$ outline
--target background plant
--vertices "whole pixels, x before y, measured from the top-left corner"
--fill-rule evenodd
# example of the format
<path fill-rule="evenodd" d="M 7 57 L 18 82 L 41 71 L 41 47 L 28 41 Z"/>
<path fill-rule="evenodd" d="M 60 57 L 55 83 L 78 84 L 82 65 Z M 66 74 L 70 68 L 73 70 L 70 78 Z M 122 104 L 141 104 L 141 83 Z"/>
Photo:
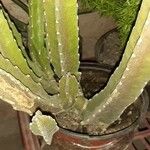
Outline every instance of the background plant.
<path fill-rule="evenodd" d="M 124 45 L 134 24 L 139 7 L 141 3 L 141 0 L 81 0 L 81 3 L 83 6 L 92 10 L 95 10 L 99 11 L 102 15 L 107 16 L 111 16 L 116 20 L 118 27 L 123 47 Z"/>

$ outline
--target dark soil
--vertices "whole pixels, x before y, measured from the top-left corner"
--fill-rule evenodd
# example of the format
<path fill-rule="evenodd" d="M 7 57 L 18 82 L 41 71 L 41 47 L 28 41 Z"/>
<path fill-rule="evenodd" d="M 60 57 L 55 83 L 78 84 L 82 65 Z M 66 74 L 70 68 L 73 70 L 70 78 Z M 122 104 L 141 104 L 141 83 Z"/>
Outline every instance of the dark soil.
<path fill-rule="evenodd" d="M 95 135 L 100 135 L 112 133 L 125 128 L 129 126 L 136 120 L 139 118 L 140 111 L 141 111 L 142 100 L 140 97 L 135 103 L 128 107 L 122 115 L 119 120 L 118 120 L 109 127 L 106 131 L 102 131 L 98 123 L 93 125 L 94 124 L 91 125 L 81 126 L 80 123 L 82 120 L 80 116 L 75 108 L 71 108 L 71 109 L 56 116 L 56 119 L 58 123 L 61 127 L 69 130 L 86 134 Z M 102 89 L 106 83 L 110 75 L 110 71 L 101 69 L 100 70 L 96 69 L 93 70 L 89 69 L 85 71 L 85 69 L 81 69 L 82 71 L 81 84 L 83 89 L 84 95 L 88 98 L 92 97 L 94 94 Z"/>
<path fill-rule="evenodd" d="M 81 80 L 81 84 L 84 95 L 88 99 L 92 97 L 98 92 L 104 88 L 114 68 L 119 61 L 121 57 L 122 53 L 121 43 L 120 42 L 118 33 L 116 29 L 113 29 L 107 33 L 102 36 L 97 43 L 95 52 L 98 63 L 94 63 L 88 62 L 81 63 L 80 71 L 82 72 Z M 90 125 L 90 124 L 85 126 L 81 126 L 80 123 L 82 119 L 78 112 L 75 108 L 71 108 L 71 109 L 56 116 L 56 119 L 59 125 L 63 128 L 73 131 L 85 134 L 94 135 L 100 135 L 112 133 L 123 129 L 129 126 L 138 119 L 141 111 L 142 101 L 140 97 L 136 102 L 127 108 L 121 116 L 120 119 L 113 123 L 106 131 L 102 131 L 98 123 L 99 122 Z"/>

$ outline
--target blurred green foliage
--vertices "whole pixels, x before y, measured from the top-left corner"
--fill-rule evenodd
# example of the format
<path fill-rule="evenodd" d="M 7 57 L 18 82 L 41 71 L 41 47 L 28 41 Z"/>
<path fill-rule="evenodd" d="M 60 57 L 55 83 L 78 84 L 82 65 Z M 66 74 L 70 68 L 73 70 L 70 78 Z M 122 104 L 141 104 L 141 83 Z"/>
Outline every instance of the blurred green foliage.
<path fill-rule="evenodd" d="M 120 37 L 123 45 L 126 43 L 127 39 L 135 21 L 138 10 L 141 3 L 141 0 L 80 0 L 82 5 L 90 9 L 99 11 L 102 15 L 108 16 L 112 16 L 116 21 L 118 25 L 118 28 L 120 32 Z"/>

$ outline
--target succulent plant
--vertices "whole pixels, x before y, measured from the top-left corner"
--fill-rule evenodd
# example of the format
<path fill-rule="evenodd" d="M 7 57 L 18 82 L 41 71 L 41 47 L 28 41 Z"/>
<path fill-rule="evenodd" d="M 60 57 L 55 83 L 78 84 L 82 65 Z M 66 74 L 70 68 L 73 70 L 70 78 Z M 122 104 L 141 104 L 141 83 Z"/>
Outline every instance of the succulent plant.
<path fill-rule="evenodd" d="M 9 18 L 9 17 L 1 5 L 0 11 L 0 35 L 1 33 L 0 43 L 0 98 L 12 105 L 14 109 L 26 112 L 32 116 L 36 111 L 36 113 L 32 120 L 30 127 L 33 132 L 38 135 L 42 135 L 46 142 L 50 144 L 50 139 L 54 133 L 58 130 L 57 124 L 51 116 L 42 115 L 41 111 L 50 112 L 54 117 L 73 108 L 76 114 L 82 118 L 80 124 L 82 125 L 98 123 L 102 130 L 106 130 L 113 122 L 117 120 L 128 106 L 133 103 L 142 92 L 144 87 L 150 79 L 150 14 L 150 5 L 149 0 L 143 0 L 138 15 L 137 20 L 133 29 L 126 47 L 120 64 L 110 78 L 105 88 L 94 96 L 89 100 L 85 98 L 80 85 L 80 78 L 81 74 L 79 71 L 79 56 L 78 52 L 79 44 L 78 31 L 77 0 L 28 0 L 29 8 L 28 42 L 28 50 L 23 44 L 22 38 L 16 27 Z"/>

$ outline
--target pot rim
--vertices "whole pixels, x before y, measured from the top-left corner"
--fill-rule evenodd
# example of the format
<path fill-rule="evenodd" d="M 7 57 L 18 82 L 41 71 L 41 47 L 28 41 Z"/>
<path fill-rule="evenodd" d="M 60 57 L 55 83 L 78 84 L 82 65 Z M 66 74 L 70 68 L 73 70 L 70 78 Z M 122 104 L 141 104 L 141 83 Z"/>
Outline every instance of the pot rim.
<path fill-rule="evenodd" d="M 109 65 L 105 64 L 102 64 L 95 61 L 81 61 L 80 63 L 80 67 L 78 68 L 82 71 L 83 70 L 90 70 L 103 71 L 109 73 L 111 73 L 113 71 L 114 67 L 114 66 Z"/>
<path fill-rule="evenodd" d="M 149 98 L 147 90 L 145 89 L 141 95 L 141 97 L 143 100 L 143 106 L 142 104 L 141 112 L 138 118 L 135 119 L 133 123 L 128 126 L 124 128 L 117 131 L 111 132 L 113 133 L 108 133 L 100 135 L 90 135 L 77 132 L 70 130 L 60 127 L 59 126 L 59 131 L 57 131 L 63 134 L 64 134 L 78 138 L 82 138 L 90 140 L 103 140 L 107 139 L 116 138 L 127 134 L 135 130 L 138 124 L 143 117 L 147 110 L 149 105 Z"/>

